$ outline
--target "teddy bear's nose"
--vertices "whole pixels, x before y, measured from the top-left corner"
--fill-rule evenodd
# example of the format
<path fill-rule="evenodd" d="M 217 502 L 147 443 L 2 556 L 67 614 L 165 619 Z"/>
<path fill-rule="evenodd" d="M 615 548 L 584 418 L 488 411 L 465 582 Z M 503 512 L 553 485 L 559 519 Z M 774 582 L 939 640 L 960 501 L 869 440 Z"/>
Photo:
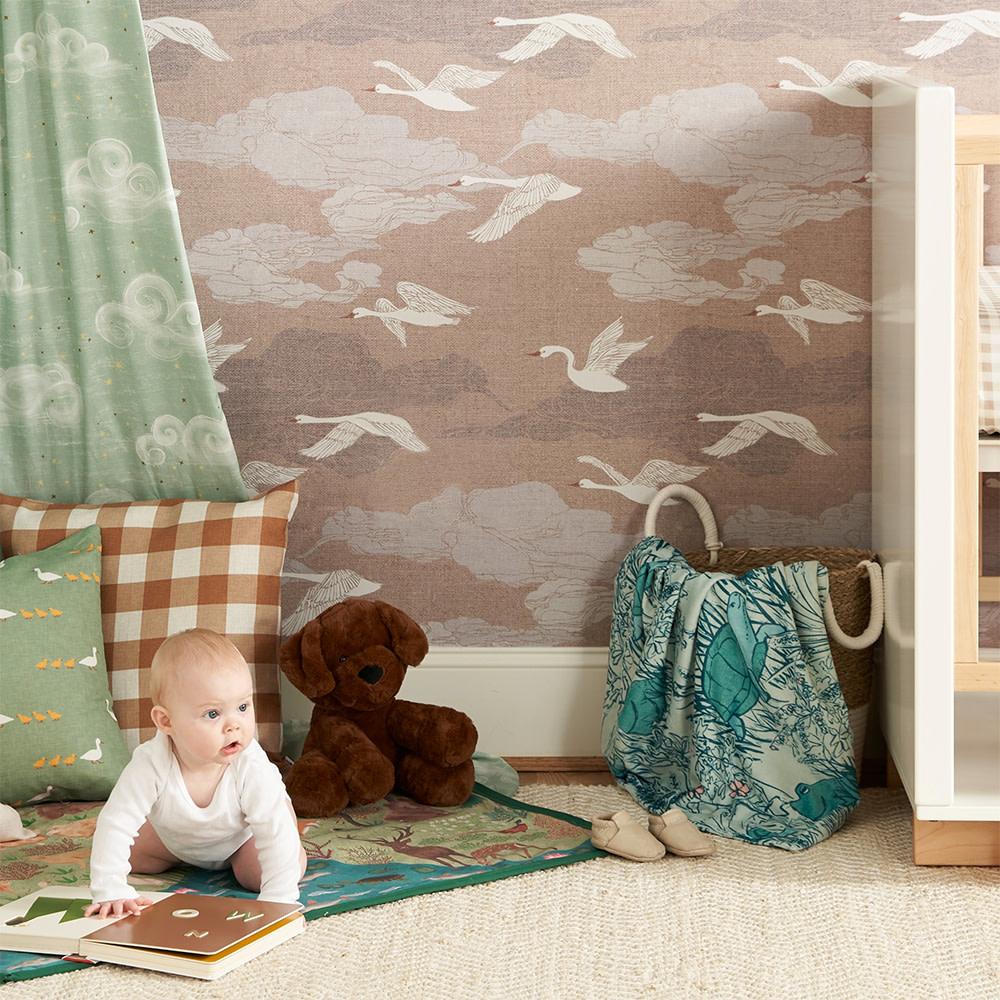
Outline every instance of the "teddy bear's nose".
<path fill-rule="evenodd" d="M 358 676 L 367 683 L 374 684 L 381 678 L 384 672 L 381 667 L 374 665 L 367 665 L 358 672 Z"/>

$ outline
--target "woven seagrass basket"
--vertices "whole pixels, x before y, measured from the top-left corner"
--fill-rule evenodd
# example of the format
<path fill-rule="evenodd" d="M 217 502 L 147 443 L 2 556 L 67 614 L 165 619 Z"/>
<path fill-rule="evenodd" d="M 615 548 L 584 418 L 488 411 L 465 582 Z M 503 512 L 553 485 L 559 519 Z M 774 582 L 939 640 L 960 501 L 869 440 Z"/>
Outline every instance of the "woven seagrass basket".
<path fill-rule="evenodd" d="M 706 548 L 684 554 L 691 566 L 700 572 L 712 571 L 742 574 L 752 569 L 779 562 L 788 563 L 815 560 L 827 568 L 831 601 L 839 626 L 848 636 L 856 636 L 873 627 L 873 606 L 881 616 L 881 594 L 872 595 L 872 579 L 865 563 L 876 561 L 875 553 L 865 549 L 818 546 L 727 548 L 719 543 L 713 516 L 706 500 L 690 487 L 670 486 L 660 491 L 650 506 L 646 521 L 646 535 L 652 534 L 657 511 L 664 500 L 670 497 L 686 499 L 695 507 L 706 530 Z M 830 646 L 837 675 L 849 713 L 856 770 L 860 771 L 873 690 L 873 642 L 865 648 L 849 648 L 837 642 L 834 635 L 830 635 Z"/>

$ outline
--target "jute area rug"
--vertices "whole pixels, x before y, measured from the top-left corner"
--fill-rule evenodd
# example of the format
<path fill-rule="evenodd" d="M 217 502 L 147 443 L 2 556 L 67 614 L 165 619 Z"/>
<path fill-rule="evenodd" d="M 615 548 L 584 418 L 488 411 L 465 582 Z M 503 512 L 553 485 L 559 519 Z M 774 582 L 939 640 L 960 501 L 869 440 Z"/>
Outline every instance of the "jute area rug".
<path fill-rule="evenodd" d="M 1000 997 L 1000 870 L 968 868 L 915 868 L 910 861 L 909 811 L 902 793 L 870 788 L 847 825 L 829 840 L 800 854 L 721 840 L 715 857 L 637 864 L 611 857 L 336 915 L 311 922 L 303 935 L 213 984 L 110 966 L 7 985 L 0 990 L 3 1000 L 91 1000 L 95 997 L 164 1000 L 182 997 L 376 1000 L 410 998 L 425 1000 L 640 998 L 749 1000 L 996 1000 Z M 612 786 L 529 786 L 518 793 L 525 801 L 585 817 L 632 805 L 627 795 Z"/>

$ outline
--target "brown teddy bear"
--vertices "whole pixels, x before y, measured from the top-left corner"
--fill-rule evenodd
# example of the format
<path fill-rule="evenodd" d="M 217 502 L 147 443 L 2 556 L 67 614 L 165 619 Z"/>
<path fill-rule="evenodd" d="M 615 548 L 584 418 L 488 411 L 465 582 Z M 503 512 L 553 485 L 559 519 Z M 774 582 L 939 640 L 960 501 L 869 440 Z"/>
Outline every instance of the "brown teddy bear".
<path fill-rule="evenodd" d="M 424 804 L 443 806 L 460 804 L 470 796 L 474 781 L 473 755 L 478 733 L 469 717 L 455 709 L 395 700 L 408 666 L 418 665 L 429 651 L 426 635 L 414 620 L 385 602 L 351 598 L 331 606 L 282 645 L 279 664 L 286 677 L 315 704 L 303 752 L 284 779 L 297 814 L 308 818 L 334 815 L 348 805 L 371 803 L 395 790 Z"/>

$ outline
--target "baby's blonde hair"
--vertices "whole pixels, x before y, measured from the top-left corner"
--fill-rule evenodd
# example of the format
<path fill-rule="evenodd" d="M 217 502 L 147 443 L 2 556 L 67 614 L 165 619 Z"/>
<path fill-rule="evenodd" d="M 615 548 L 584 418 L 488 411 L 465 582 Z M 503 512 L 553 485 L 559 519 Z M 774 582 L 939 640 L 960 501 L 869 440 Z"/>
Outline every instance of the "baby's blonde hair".
<path fill-rule="evenodd" d="M 176 675 L 179 667 L 192 663 L 204 668 L 222 668 L 240 666 L 247 668 L 246 662 L 239 650 L 228 638 L 212 630 L 203 628 L 192 628 L 169 636 L 159 647 L 152 660 L 150 671 L 150 693 L 154 705 L 162 704 L 163 699 Z"/>

